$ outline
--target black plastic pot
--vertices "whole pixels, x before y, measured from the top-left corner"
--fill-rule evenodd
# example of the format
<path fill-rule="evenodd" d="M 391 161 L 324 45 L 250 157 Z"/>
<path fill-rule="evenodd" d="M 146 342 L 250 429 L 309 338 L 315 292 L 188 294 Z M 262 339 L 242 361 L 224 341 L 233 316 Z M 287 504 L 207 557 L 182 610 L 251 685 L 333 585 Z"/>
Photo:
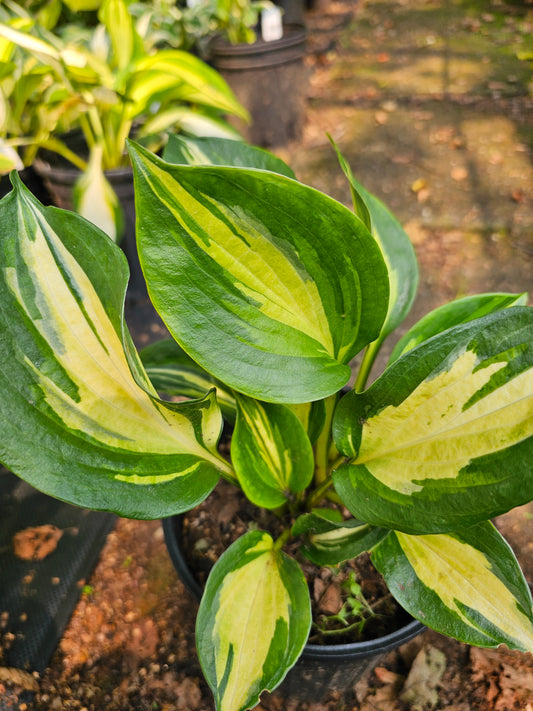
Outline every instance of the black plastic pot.
<path fill-rule="evenodd" d="M 250 112 L 252 124 L 248 125 L 243 121 L 232 117 L 228 119 L 242 134 L 249 143 L 265 147 L 280 146 L 300 137 L 305 117 L 305 102 L 307 82 L 307 72 L 303 61 L 306 49 L 306 29 L 299 25 L 284 25 L 282 39 L 266 42 L 259 38 L 255 43 L 232 45 L 219 38 L 212 43 L 210 54 L 211 63 L 229 84 L 238 99 Z"/>
<path fill-rule="evenodd" d="M 385 654 L 407 642 L 425 630 L 425 626 L 412 618 L 405 626 L 380 638 L 356 643 L 323 646 L 306 643 L 302 656 L 291 670 L 277 691 L 286 696 L 305 701 L 321 701 L 330 691 L 344 692 L 351 688 L 377 665 Z M 182 550 L 182 525 L 183 517 L 179 515 L 162 520 L 165 540 L 170 557 L 181 580 L 192 595 L 199 601 L 202 594 L 202 587 L 195 578 L 185 559 Z"/>
<path fill-rule="evenodd" d="M 280 7 L 283 13 L 283 22 L 287 24 L 298 24 L 303 25 L 305 22 L 305 4 L 304 0 L 274 0 L 274 4 Z"/>
<path fill-rule="evenodd" d="M 128 290 L 129 296 L 135 298 L 145 298 L 147 294 L 145 281 L 140 265 L 136 246 L 135 231 L 135 212 L 133 174 L 131 166 L 105 171 L 105 175 L 118 197 L 124 214 L 125 222 L 125 230 L 120 244 L 128 260 L 131 275 Z M 73 167 L 65 167 L 39 160 L 35 162 L 35 168 L 41 177 L 55 205 L 68 210 L 73 210 L 72 194 L 73 188 L 80 175 L 80 171 Z"/>

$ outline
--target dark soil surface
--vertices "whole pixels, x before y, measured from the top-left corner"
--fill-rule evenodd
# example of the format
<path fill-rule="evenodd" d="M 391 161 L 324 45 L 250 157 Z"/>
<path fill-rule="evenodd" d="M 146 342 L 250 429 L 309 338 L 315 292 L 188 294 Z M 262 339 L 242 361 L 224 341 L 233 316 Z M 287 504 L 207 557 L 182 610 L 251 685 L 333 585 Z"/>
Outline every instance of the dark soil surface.
<path fill-rule="evenodd" d="M 420 294 L 404 329 L 429 309 L 458 296 L 481 291 L 529 291 L 533 283 L 533 112 L 531 66 L 522 57 L 532 50 L 533 5 L 526 0 L 365 0 L 318 0 L 309 16 L 309 92 L 307 121 L 302 139 L 278 151 L 295 169 L 299 177 L 349 205 L 349 192 L 325 134 L 330 132 L 364 184 L 388 204 L 405 225 L 418 253 L 421 270 Z M 175 711 L 213 711 L 214 705 L 200 671 L 194 643 L 195 601 L 177 577 L 166 550 L 161 523 L 120 519 L 107 541 L 96 568 L 88 581 L 80 581 L 81 598 L 48 668 L 42 676 L 0 668 L 0 708 L 17 708 L 29 711 Z M 533 711 L 533 655 L 503 650 L 479 650 L 429 631 L 378 661 L 372 672 L 342 694 L 332 693 L 309 704 L 276 693 L 263 699 L 261 709 L 296 711 Z M 533 588 L 533 504 L 499 517 L 498 525 L 513 547 Z M 139 347 L 164 333 L 146 302 L 130 306 L 128 314 Z"/>

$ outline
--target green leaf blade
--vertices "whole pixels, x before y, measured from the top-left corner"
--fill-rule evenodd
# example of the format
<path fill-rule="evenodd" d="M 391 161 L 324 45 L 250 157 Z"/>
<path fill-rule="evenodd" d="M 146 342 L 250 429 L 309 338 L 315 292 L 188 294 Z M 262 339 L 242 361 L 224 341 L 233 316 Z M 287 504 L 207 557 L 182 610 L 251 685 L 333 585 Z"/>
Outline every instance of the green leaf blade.
<path fill-rule="evenodd" d="M 231 444 L 231 458 L 241 485 L 246 495 L 254 504 L 268 508 L 275 508 L 286 503 L 288 497 L 304 490 L 310 483 L 314 470 L 314 461 L 312 447 L 306 432 L 297 416 L 286 406 L 277 404 L 263 403 L 241 396 L 237 396 L 237 421 Z"/>
<path fill-rule="evenodd" d="M 245 143 L 228 139 L 207 137 L 203 138 L 194 138 L 172 134 L 165 148 L 163 155 L 164 160 L 174 164 L 195 165 L 215 165 L 253 168 L 275 172 L 290 178 L 295 179 L 293 171 L 283 161 L 267 151 Z"/>
<path fill-rule="evenodd" d="M 533 616 L 531 595 L 527 583 L 509 546 L 490 523 L 483 523 L 459 533 L 414 536 L 394 532 L 381 542 L 372 553 L 372 560 L 385 579 L 393 595 L 408 612 L 432 628 L 469 644 L 492 648 L 505 643 L 511 648 L 526 651 L 533 651 Z"/>
<path fill-rule="evenodd" d="M 372 233 L 381 249 L 389 272 L 390 290 L 389 310 L 379 338 L 380 343 L 402 322 L 409 312 L 417 292 L 419 276 L 416 254 L 409 238 L 399 221 L 377 197 L 365 189 L 355 178 L 348 162 L 340 152 L 336 145 L 332 142 L 337 154 L 340 165 L 347 178 L 350 185 L 355 212 Z"/>
<path fill-rule="evenodd" d="M 340 389 L 351 376 L 346 362 L 378 334 L 387 306 L 386 274 L 381 255 L 363 226 L 345 207 L 296 182 L 271 173 L 235 168 L 170 166 L 137 147 L 132 150 L 139 216 L 138 249 L 152 299 L 173 336 L 195 361 L 229 386 L 252 397 L 269 402 L 296 403 L 320 399 Z M 166 228 L 153 230 L 153 215 L 164 215 Z M 310 239 L 310 232 L 321 239 Z"/>
<path fill-rule="evenodd" d="M 219 559 L 210 574 L 198 613 L 196 631 L 198 653 L 204 674 L 214 694 L 217 711 L 244 711 L 258 703 L 260 693 L 264 690 L 272 691 L 283 679 L 300 655 L 307 640 L 311 622 L 310 603 L 307 585 L 299 566 L 283 552 L 276 551 L 271 536 L 260 531 L 252 531 L 236 541 Z"/>
<path fill-rule="evenodd" d="M 337 446 L 352 460 L 333 473 L 337 491 L 354 516 L 373 524 L 410 533 L 434 533 L 456 530 L 493 517 L 529 500 L 533 483 L 530 463 L 533 452 L 533 310 L 525 307 L 513 307 L 451 329 L 412 350 L 391 365 L 364 394 L 349 393 L 340 403 L 335 416 L 334 430 Z"/>
<path fill-rule="evenodd" d="M 165 49 L 153 55 L 144 57 L 137 62 L 134 73 L 132 72 L 127 89 L 129 97 L 140 107 L 148 106 L 153 101 L 158 99 L 167 104 L 171 95 L 174 103 L 180 100 L 214 108 L 249 120 L 248 112 L 237 100 L 229 86 L 219 73 L 199 58 L 183 50 Z"/>
<path fill-rule="evenodd" d="M 140 353 L 141 360 L 148 376 L 155 389 L 160 393 L 191 399 L 202 398 L 210 390 L 216 387 L 216 398 L 225 419 L 231 423 L 235 423 L 236 411 L 235 398 L 225 387 L 190 358 L 173 339 L 163 339 L 144 348 Z"/>
<path fill-rule="evenodd" d="M 396 360 L 402 355 L 426 340 L 452 327 L 481 317 L 494 311 L 516 305 L 527 305 L 527 294 L 520 294 L 488 293 L 469 296 L 450 302 L 430 312 L 412 327 L 396 344 L 390 357 L 389 364 Z"/>
<path fill-rule="evenodd" d="M 333 521 L 325 517 L 323 512 L 318 509 L 311 513 L 300 516 L 295 523 L 292 530 L 293 535 L 304 535 L 306 540 L 301 550 L 308 560 L 319 566 L 335 566 L 344 561 L 356 558 L 361 553 L 371 551 L 389 532 L 388 530 L 376 528 L 357 520 L 353 519 L 346 521 Z"/>
<path fill-rule="evenodd" d="M 43 208 L 16 179 L 16 190 L 0 202 L 0 304 L 0 351 L 4 364 L 0 377 L 5 396 L 0 404 L 0 460 L 14 472 L 48 494 L 88 508 L 112 510 L 129 517 L 156 518 L 192 508 L 209 494 L 227 465 L 215 450 L 221 427 L 221 416 L 212 392 L 200 400 L 180 405 L 159 401 L 144 372 L 127 331 L 123 330 L 122 313 L 128 268 L 122 252 L 106 236 L 76 214 L 54 208 Z"/>

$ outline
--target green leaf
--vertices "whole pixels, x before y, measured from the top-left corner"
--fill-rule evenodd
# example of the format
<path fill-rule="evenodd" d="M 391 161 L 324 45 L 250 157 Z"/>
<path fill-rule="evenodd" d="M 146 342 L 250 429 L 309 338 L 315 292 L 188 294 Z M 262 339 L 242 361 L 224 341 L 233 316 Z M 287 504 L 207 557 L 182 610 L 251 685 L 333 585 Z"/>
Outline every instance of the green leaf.
<path fill-rule="evenodd" d="M 292 404 L 321 399 L 340 389 L 350 378 L 349 361 L 362 347 L 378 336 L 387 307 L 388 297 L 386 270 L 379 250 L 361 222 L 345 207 L 312 189 L 273 173 L 241 168 L 172 166 L 137 146 L 131 150 L 135 178 L 138 221 L 138 248 L 150 295 L 172 335 L 196 362 L 229 386 L 259 400 Z"/>
<path fill-rule="evenodd" d="M 211 107 L 239 116 L 245 120 L 249 118 L 247 111 L 237 100 L 229 87 L 220 74 L 197 57 L 185 51 L 168 49 L 159 51 L 155 54 L 144 58 L 139 61 L 128 83 L 127 94 L 136 104 L 145 105 L 148 111 L 151 104 L 158 98 L 168 103 L 168 93 L 177 90 L 179 95 L 185 100 Z"/>
<path fill-rule="evenodd" d="M 104 0 L 62 0 L 66 6 L 73 11 L 82 11 L 97 10 L 100 6 Z"/>
<path fill-rule="evenodd" d="M 201 138 L 191 138 L 182 136 L 170 135 L 163 157 L 168 163 L 188 165 L 215 165 L 262 169 L 281 174 L 294 179 L 294 172 L 283 161 L 266 150 L 237 141 L 227 139 L 207 137 Z"/>
<path fill-rule="evenodd" d="M 393 532 L 378 545 L 372 554 L 372 560 L 385 579 L 392 594 L 409 613 L 430 627 L 444 634 L 476 646 L 493 647 L 503 643 L 514 649 L 533 651 L 533 623 L 532 600 L 528 585 L 509 546 L 492 525 L 487 522 L 457 533 L 416 536 Z"/>
<path fill-rule="evenodd" d="M 372 550 L 376 544 L 389 534 L 388 530 L 374 527 L 357 520 L 337 521 L 331 520 L 328 515 L 328 510 L 315 509 L 312 513 L 302 515 L 295 522 L 292 529 L 292 535 L 304 535 L 306 539 L 300 551 L 313 563 L 319 566 L 333 566 L 347 560 L 355 558 L 362 553 Z"/>
<path fill-rule="evenodd" d="M 409 238 L 398 220 L 378 198 L 368 191 L 356 180 L 348 163 L 333 142 L 341 166 L 350 184 L 355 212 L 371 231 L 382 250 L 389 274 L 390 286 L 390 295 L 389 310 L 379 339 L 380 343 L 400 324 L 409 312 L 417 292 L 418 282 L 418 266 L 415 252 Z"/>
<path fill-rule="evenodd" d="M 393 363 L 367 391 L 361 394 L 349 393 L 339 402 L 334 421 L 334 436 L 338 449 L 353 459 L 333 474 L 336 490 L 353 515 L 372 524 L 411 533 L 437 533 L 460 529 L 490 518 L 530 500 L 533 483 L 531 461 L 533 450 L 533 309 L 519 306 L 496 312 L 450 329 L 415 348 Z"/>
<path fill-rule="evenodd" d="M 330 135 L 327 135 L 333 147 L 336 152 L 339 163 L 349 183 L 354 212 L 361 220 L 365 225 L 369 231 L 372 231 L 372 219 L 364 197 L 360 191 L 360 186 L 356 181 L 350 166 L 348 162 L 342 154 Z"/>
<path fill-rule="evenodd" d="M 158 392 L 173 396 L 179 396 L 189 398 L 200 398 L 205 396 L 206 392 L 215 387 L 217 400 L 225 419 L 231 422 L 235 422 L 236 412 L 236 406 L 234 397 L 223 385 L 191 359 L 173 339 L 165 339 L 146 347 L 140 352 L 140 356 L 149 378 L 155 388 Z"/>
<path fill-rule="evenodd" d="M 3 23 L 0 23 L 0 36 L 18 46 L 37 56 L 41 56 L 44 62 L 54 62 L 54 66 L 57 66 L 56 62 L 60 61 L 60 54 L 56 48 L 51 44 L 40 38 L 32 35 L 28 32 L 20 31 Z"/>
<path fill-rule="evenodd" d="M 311 443 L 315 444 L 324 427 L 326 419 L 326 407 L 324 399 L 308 403 L 302 403 L 288 406 L 291 410 L 298 418 L 308 436 Z"/>
<path fill-rule="evenodd" d="M 170 108 L 158 111 L 154 116 L 143 123 L 136 135 L 138 139 L 155 134 L 168 133 L 169 130 L 181 131 L 194 136 L 200 136 L 218 137 L 230 140 L 242 140 L 241 135 L 226 121 L 221 118 L 208 115 L 202 112 L 198 106 L 190 108 L 182 104 L 173 104 Z M 148 141 L 147 147 L 150 145 Z"/>
<path fill-rule="evenodd" d="M 192 508 L 211 492 L 221 472 L 231 473 L 229 466 L 215 450 L 222 422 L 213 391 L 198 401 L 180 404 L 160 401 L 146 376 L 122 320 L 128 266 L 121 250 L 89 222 L 72 212 L 43 207 L 14 176 L 15 190 L 0 201 L 0 355 L 3 364 L 0 374 L 0 460 L 15 473 L 52 496 L 92 509 L 113 510 L 128 517 L 157 518 Z"/>
<path fill-rule="evenodd" d="M 306 432 L 296 415 L 285 405 L 264 403 L 239 395 L 236 397 L 237 407 L 237 420 L 231 443 L 231 458 L 240 483 L 248 499 L 258 506 L 269 508 L 275 508 L 284 504 L 290 495 L 303 491 L 310 483 L 314 470 L 314 460 L 312 447 Z"/>
<path fill-rule="evenodd" d="M 414 347 L 449 328 L 475 319 L 498 310 L 512 306 L 527 304 L 527 294 L 486 293 L 464 297 L 445 304 L 427 314 L 419 321 L 398 341 L 390 357 L 389 364 Z"/>
<path fill-rule="evenodd" d="M 272 539 L 268 534 L 260 531 L 253 531 L 238 539 L 220 558 L 210 573 L 197 617 L 196 633 L 199 658 L 207 681 L 214 694 L 217 711 L 243 711 L 257 705 L 261 691 L 276 688 L 299 657 L 308 638 L 311 620 L 309 593 L 306 582 L 297 563 L 282 552 L 275 549 Z"/>
<path fill-rule="evenodd" d="M 103 0 L 99 12 L 99 19 L 105 27 L 110 39 L 113 53 L 114 60 L 119 71 L 127 69 L 133 58 L 137 39 L 132 15 L 129 13 L 127 3 L 123 0 Z"/>

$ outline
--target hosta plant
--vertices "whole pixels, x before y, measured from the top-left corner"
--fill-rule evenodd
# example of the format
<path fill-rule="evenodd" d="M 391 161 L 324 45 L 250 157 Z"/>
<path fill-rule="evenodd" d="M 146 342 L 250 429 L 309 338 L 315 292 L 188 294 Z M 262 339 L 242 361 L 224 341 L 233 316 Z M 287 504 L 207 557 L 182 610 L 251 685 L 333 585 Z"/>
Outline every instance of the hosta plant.
<path fill-rule="evenodd" d="M 129 147 L 135 175 L 138 248 L 151 299 L 174 339 L 151 347 L 141 360 L 122 319 L 128 267 L 120 250 L 102 232 L 76 214 L 41 205 L 14 176 L 14 190 L 0 202 L 0 351 L 1 355 L 0 460 L 42 491 L 75 504 L 140 518 L 165 517 L 194 508 L 207 497 L 222 476 L 251 501 L 279 516 L 282 533 L 276 538 L 254 526 L 220 556 L 207 581 L 197 620 L 197 653 L 219 709 L 237 711 L 255 706 L 262 690 L 276 688 L 301 654 L 311 629 L 310 598 L 299 557 L 330 567 L 367 551 L 401 606 L 426 625 L 470 644 L 533 651 L 532 598 L 517 561 L 490 519 L 533 499 L 533 310 L 525 305 L 525 296 L 493 293 L 461 298 L 427 315 L 399 341 L 381 375 L 368 385 L 370 367 L 382 343 L 408 313 L 418 283 L 414 252 L 397 219 L 356 181 L 342 155 L 338 157 L 352 189 L 354 211 L 298 181 L 284 163 L 260 150 L 229 140 L 173 140 L 163 160 L 136 144 Z M 222 456 L 218 445 L 224 418 L 234 423 L 230 457 Z M 355 355 L 361 354 L 354 387 L 349 388 Z"/>

